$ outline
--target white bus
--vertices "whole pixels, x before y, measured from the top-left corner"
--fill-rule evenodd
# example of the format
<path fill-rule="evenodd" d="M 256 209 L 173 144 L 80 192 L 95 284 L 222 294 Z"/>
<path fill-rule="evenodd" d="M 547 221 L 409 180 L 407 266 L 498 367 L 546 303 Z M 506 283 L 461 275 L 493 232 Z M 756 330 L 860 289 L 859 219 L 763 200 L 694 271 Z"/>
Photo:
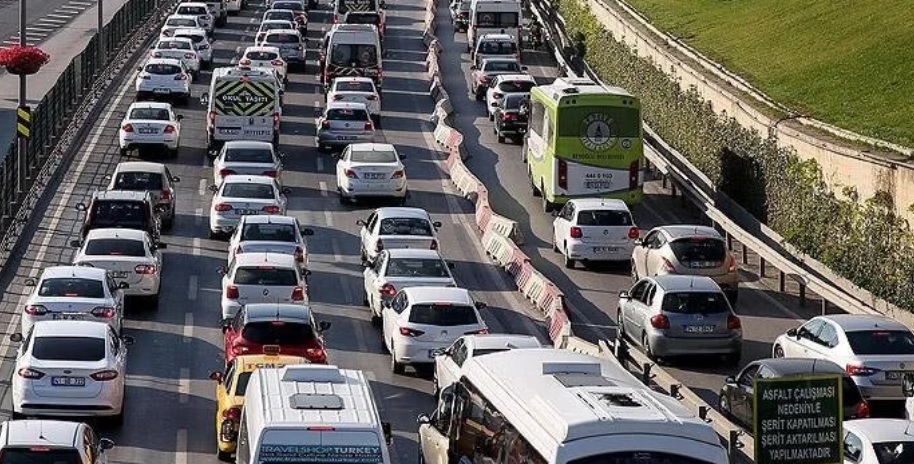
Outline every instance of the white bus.
<path fill-rule="evenodd" d="M 468 38 L 467 43 L 469 52 L 474 52 L 477 40 L 483 35 L 489 33 L 502 33 L 511 35 L 516 39 L 520 48 L 520 27 L 522 19 L 522 4 L 517 0 L 472 0 L 470 7 L 468 28 L 467 32 Z"/>
<path fill-rule="evenodd" d="M 507 351 L 473 358 L 464 363 L 462 380 L 442 390 L 436 411 L 430 416 L 419 416 L 420 451 L 426 464 L 467 463 L 490 464 L 728 464 L 727 453 L 712 427 L 687 410 L 673 398 L 655 392 L 644 386 L 617 362 L 563 350 L 544 348 Z"/>

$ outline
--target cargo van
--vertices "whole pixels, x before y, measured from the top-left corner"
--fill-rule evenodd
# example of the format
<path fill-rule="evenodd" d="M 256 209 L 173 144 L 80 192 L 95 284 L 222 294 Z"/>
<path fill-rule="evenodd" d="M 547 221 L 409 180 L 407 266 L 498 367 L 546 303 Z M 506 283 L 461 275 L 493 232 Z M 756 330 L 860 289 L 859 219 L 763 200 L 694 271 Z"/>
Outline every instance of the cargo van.
<path fill-rule="evenodd" d="M 329 87 L 335 77 L 351 77 L 358 76 L 369 77 L 373 79 L 377 88 L 382 88 L 382 48 L 380 42 L 380 36 L 377 27 L 367 24 L 335 24 L 325 37 L 319 57 L 319 65 L 321 69 L 321 80 L 325 87 Z"/>
<path fill-rule="evenodd" d="M 389 423 L 381 421 L 368 380 L 362 371 L 345 369 L 326 365 L 305 364 L 282 367 L 258 369 L 250 376 L 240 420 L 236 459 L 237 464 L 280 463 L 389 464 L 391 459 L 388 447 L 392 439 Z"/>
<path fill-rule="evenodd" d="M 489 33 L 501 33 L 520 38 L 520 27 L 522 16 L 522 7 L 520 2 L 516 0 L 472 0 L 470 8 L 467 48 L 467 52 L 473 52 L 477 41 L 483 35 Z"/>
<path fill-rule="evenodd" d="M 281 115 L 282 84 L 274 70 L 269 68 L 221 67 L 214 69 L 208 93 L 201 94 L 200 103 L 207 107 L 206 130 L 207 149 L 211 154 L 217 151 L 225 141 L 234 140 L 266 141 L 278 146 Z"/>

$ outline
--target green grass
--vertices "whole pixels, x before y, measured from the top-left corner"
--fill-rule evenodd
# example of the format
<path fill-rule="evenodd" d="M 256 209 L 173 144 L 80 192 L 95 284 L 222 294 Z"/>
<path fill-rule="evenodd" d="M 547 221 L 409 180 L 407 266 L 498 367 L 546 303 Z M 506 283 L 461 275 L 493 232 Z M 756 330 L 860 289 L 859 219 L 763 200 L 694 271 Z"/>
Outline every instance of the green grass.
<path fill-rule="evenodd" d="M 628 0 L 658 27 L 679 37 L 695 48 L 747 80 L 775 100 L 796 111 L 855 132 L 909 146 L 914 146 L 914 4 L 893 0 Z"/>

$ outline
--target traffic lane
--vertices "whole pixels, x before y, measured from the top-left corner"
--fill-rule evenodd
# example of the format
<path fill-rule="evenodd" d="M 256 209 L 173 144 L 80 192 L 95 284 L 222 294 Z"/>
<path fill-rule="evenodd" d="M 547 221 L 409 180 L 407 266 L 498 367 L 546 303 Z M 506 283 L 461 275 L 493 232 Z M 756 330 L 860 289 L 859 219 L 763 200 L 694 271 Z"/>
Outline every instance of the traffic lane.
<path fill-rule="evenodd" d="M 69 0 L 48 0 L 37 2 L 28 2 L 26 12 L 26 27 L 43 27 L 35 23 L 49 14 L 57 12 L 60 7 L 70 4 L 70 8 L 67 9 L 74 12 L 78 9 L 85 11 L 91 8 L 96 2 L 92 0 L 85 2 L 93 5 L 71 4 Z M 0 3 L 0 38 L 5 38 L 14 36 L 18 36 L 19 28 L 19 2 L 15 0 L 2 0 Z M 75 14 L 66 22 L 70 22 L 80 14 Z M 53 32 L 60 32 L 65 29 L 61 28 Z M 118 9 L 122 4 L 117 5 Z M 27 38 L 31 35 L 27 33 Z M 67 16 L 70 16 L 69 11 Z"/>

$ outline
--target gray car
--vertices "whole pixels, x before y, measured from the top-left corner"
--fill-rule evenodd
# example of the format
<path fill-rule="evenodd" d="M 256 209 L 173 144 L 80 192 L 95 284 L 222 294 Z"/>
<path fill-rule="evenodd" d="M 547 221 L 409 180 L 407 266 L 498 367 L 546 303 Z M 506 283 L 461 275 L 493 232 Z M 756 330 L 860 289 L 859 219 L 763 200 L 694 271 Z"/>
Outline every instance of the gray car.
<path fill-rule="evenodd" d="M 620 291 L 617 321 L 622 335 L 642 346 L 646 353 L 651 359 L 691 355 L 722 355 L 728 364 L 735 365 L 739 362 L 742 350 L 742 335 L 741 322 L 734 312 L 720 287 L 710 277 L 698 276 L 663 275 L 641 279 L 628 292 Z"/>
<path fill-rule="evenodd" d="M 105 177 L 109 180 L 108 190 L 148 192 L 151 196 L 157 211 L 160 215 L 163 229 L 169 230 L 173 226 L 176 215 L 176 184 L 181 180 L 176 176 L 172 175 L 168 167 L 160 163 L 142 162 L 121 162 L 117 166 L 113 175 Z"/>
<path fill-rule="evenodd" d="M 350 144 L 362 142 L 370 143 L 374 141 L 375 135 L 375 128 L 370 116 L 369 111 L 365 104 L 353 102 L 330 102 L 318 118 L 316 126 L 317 128 L 316 143 L 318 150 L 335 149 L 341 149 Z"/>

